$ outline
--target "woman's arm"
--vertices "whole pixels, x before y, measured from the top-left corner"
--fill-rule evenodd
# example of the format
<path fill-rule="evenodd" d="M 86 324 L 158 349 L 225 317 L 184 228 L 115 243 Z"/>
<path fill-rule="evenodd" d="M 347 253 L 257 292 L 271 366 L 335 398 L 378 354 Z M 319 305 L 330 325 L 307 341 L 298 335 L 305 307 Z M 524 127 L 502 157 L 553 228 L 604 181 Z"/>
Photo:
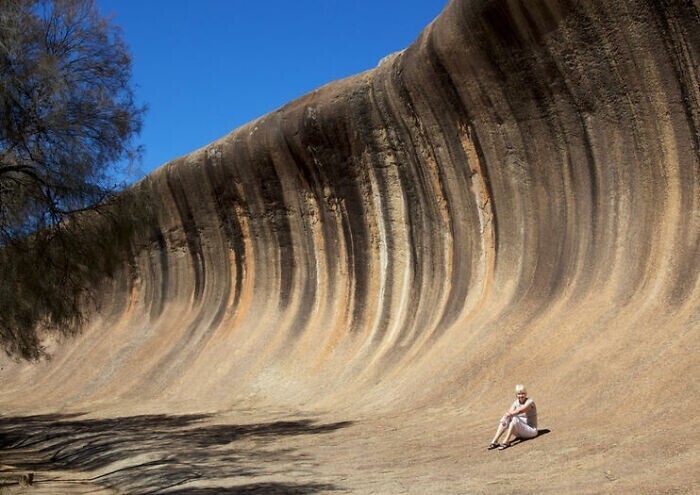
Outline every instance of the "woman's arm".
<path fill-rule="evenodd" d="M 515 416 L 523 413 L 527 411 L 532 407 L 533 403 L 533 401 L 528 399 L 525 404 L 521 406 L 517 406 L 514 404 L 511 410 L 508 414 L 511 416 Z"/>

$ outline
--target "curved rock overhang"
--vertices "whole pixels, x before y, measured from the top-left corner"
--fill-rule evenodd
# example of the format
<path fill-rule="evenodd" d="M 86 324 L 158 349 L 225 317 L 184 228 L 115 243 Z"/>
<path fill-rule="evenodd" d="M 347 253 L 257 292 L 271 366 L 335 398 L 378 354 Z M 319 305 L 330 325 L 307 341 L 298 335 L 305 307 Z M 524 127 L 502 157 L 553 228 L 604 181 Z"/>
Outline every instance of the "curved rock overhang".
<path fill-rule="evenodd" d="M 336 408 L 416 407 L 438 403 L 466 404 L 518 382 L 528 383 L 556 411 L 594 399 L 600 416 L 617 409 L 632 397 L 662 416 L 686 404 L 688 383 L 678 376 L 696 376 L 699 321 L 700 153 L 700 20 L 693 2 L 644 0 L 600 1 L 454 0 L 408 49 L 384 59 L 375 69 L 321 88 L 203 148 L 158 169 L 139 185 L 154 198 L 157 218 L 132 263 L 105 291 L 103 305 L 82 335 L 52 348 L 53 360 L 37 364 L 6 364 L 5 402 L 19 407 L 72 407 L 128 401 L 177 408 L 222 407 L 248 399 Z"/>

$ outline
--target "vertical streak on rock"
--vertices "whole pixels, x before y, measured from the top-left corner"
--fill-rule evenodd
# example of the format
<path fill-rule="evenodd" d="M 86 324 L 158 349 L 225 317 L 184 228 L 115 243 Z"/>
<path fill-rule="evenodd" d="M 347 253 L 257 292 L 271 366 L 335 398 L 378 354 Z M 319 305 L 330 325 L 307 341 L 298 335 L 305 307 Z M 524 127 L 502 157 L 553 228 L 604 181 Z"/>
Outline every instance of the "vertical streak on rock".
<path fill-rule="evenodd" d="M 168 187 L 172 198 L 175 204 L 184 235 L 188 253 L 191 259 L 194 273 L 193 305 L 201 299 L 204 288 L 206 273 L 199 232 L 181 180 L 182 167 L 177 168 L 173 167 L 168 167 L 165 172 Z"/>

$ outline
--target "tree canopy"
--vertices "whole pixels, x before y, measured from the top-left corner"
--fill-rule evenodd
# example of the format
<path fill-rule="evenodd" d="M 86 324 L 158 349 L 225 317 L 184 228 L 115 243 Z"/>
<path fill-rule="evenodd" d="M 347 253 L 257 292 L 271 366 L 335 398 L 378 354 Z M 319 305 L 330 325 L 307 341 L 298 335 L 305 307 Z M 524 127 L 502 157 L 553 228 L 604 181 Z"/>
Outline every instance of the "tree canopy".
<path fill-rule="evenodd" d="M 131 85 L 131 58 L 119 28 L 100 15 L 93 0 L 1 0 L 0 5 L 0 251 L 0 279 L 3 285 L 0 289 L 0 342 L 9 353 L 26 357 L 36 357 L 40 347 L 35 333 L 37 324 L 64 329 L 79 316 L 79 299 L 97 274 L 80 275 L 87 270 L 105 271 L 105 267 L 92 266 L 77 258 L 76 247 L 85 245 L 86 230 L 80 226 L 86 216 L 78 214 L 102 204 L 118 189 L 118 164 L 137 156 L 139 150 L 133 141 L 140 131 L 144 109 L 136 103 Z M 38 267 L 45 271 L 40 279 L 30 273 Z M 60 286 L 70 279 L 74 287 L 72 291 Z M 112 234 L 126 235 L 121 227 Z"/>

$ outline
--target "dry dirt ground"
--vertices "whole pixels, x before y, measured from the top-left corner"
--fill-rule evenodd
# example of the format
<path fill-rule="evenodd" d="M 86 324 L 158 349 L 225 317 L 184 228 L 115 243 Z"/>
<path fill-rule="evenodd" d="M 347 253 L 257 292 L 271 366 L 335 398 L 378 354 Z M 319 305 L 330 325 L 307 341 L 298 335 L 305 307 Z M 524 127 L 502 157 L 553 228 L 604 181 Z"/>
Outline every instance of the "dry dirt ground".
<path fill-rule="evenodd" d="M 698 491 L 697 445 L 685 446 L 680 431 L 643 431 L 636 420 L 616 431 L 585 429 L 586 435 L 577 435 L 574 418 L 552 417 L 542 410 L 541 436 L 499 452 L 486 450 L 495 424 L 472 411 L 435 409 L 396 415 L 361 416 L 298 412 L 241 410 L 183 415 L 145 414 L 109 418 L 67 413 L 1 418 L 2 494 L 105 494 L 109 493 L 191 495 L 382 493 L 387 494 L 447 493 L 451 494 L 598 493 L 690 494 Z M 32 472 L 32 485 L 20 485 L 20 477 Z"/>

